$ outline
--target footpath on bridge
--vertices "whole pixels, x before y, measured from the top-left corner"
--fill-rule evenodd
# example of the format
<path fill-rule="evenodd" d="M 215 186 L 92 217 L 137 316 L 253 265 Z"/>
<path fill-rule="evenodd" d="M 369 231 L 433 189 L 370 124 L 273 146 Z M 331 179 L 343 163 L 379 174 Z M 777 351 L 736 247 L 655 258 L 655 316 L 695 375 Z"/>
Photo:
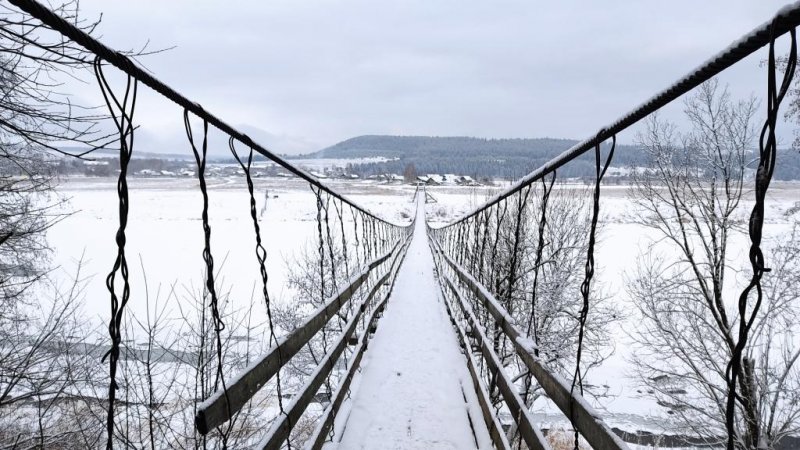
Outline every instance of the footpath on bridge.
<path fill-rule="evenodd" d="M 395 287 L 384 315 L 366 353 L 360 380 L 352 392 L 352 404 L 338 449 L 444 449 L 491 448 L 491 441 L 480 411 L 464 357 L 461 353 L 455 333 L 450 323 L 434 273 L 433 258 L 427 241 L 424 210 L 424 197 L 418 202 L 416 227 L 406 258 L 398 274 Z"/>

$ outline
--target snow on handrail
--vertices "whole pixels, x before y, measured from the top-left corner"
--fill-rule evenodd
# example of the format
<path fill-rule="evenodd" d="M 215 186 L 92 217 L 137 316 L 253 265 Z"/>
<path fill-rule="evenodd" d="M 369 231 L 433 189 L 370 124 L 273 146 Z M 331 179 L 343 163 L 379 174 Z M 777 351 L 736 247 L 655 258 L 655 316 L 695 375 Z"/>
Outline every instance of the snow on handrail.
<path fill-rule="evenodd" d="M 475 332 L 474 338 L 481 350 L 489 372 L 496 375 L 496 384 L 518 428 L 523 439 L 529 448 L 544 450 L 552 450 L 541 431 L 535 426 L 535 422 L 530 412 L 522 399 L 513 382 L 504 368 L 502 362 L 494 349 L 490 347 L 490 343 L 473 312 L 466 304 L 465 300 L 449 276 L 444 276 L 447 285 L 456 297 L 458 305 L 469 325 Z"/>
<path fill-rule="evenodd" d="M 448 301 L 443 301 L 445 307 L 451 322 L 456 331 L 456 335 L 460 345 L 464 350 L 463 352 L 467 363 L 467 367 L 470 374 L 482 413 L 491 438 L 495 446 L 499 450 L 511 449 L 511 447 L 503 429 L 494 411 L 494 407 L 489 394 L 483 384 L 481 383 L 478 371 L 478 365 L 472 352 L 468 350 L 470 344 L 465 331 L 461 325 L 457 320 L 453 310 Z M 441 267 L 438 259 L 434 257 L 437 273 L 440 273 Z M 445 295 L 445 286 L 440 282 L 441 294 Z M 452 290 L 454 286 L 448 276 L 447 281 Z M 459 292 L 453 290 L 454 295 L 460 296 Z"/>

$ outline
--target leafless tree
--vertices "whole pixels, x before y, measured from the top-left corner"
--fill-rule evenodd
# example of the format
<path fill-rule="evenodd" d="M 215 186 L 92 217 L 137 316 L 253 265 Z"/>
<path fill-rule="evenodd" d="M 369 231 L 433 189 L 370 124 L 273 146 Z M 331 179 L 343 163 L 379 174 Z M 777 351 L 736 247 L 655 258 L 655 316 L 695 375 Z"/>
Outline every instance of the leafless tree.
<path fill-rule="evenodd" d="M 408 163 L 405 167 L 403 172 L 404 182 L 409 183 L 416 181 L 417 177 L 416 166 L 412 163 Z"/>
<path fill-rule="evenodd" d="M 754 134 L 753 119 L 757 104 L 754 98 L 737 101 L 715 79 L 704 84 L 686 100 L 684 110 L 692 129 L 680 134 L 675 126 L 652 115 L 639 139 L 649 157 L 649 165 L 636 172 L 630 194 L 638 209 L 635 219 L 658 235 L 631 275 L 630 294 L 640 314 L 639 329 L 632 335 L 636 344 L 632 360 L 642 387 L 686 429 L 717 443 L 726 433 L 725 420 L 728 391 L 726 368 L 735 346 L 739 320 L 736 304 L 737 275 L 747 262 L 736 258 L 736 238 L 744 239 L 742 202 L 748 161 Z M 736 411 L 737 445 L 741 448 L 772 448 L 783 437 L 798 431 L 800 408 L 797 395 L 800 384 L 796 362 L 800 348 L 796 341 L 798 285 L 800 274 L 799 245 L 794 232 L 784 238 L 767 256 L 776 270 L 764 276 L 764 300 L 744 353 L 744 368 Z"/>
<path fill-rule="evenodd" d="M 42 282 L 37 286 L 38 308 L 33 308 L 23 302 L 4 302 L 0 317 L 0 429 L 0 448 L 47 448 L 57 442 L 65 448 L 81 448 L 80 432 L 84 430 L 84 421 L 80 419 L 78 425 L 69 426 L 69 422 L 84 415 L 72 403 L 81 402 L 80 381 L 75 375 L 84 373 L 92 363 L 84 357 L 78 336 L 87 331 L 79 319 L 84 282 L 79 275 L 66 287 Z"/>
<path fill-rule="evenodd" d="M 529 334 L 533 337 L 540 355 L 549 366 L 568 378 L 573 376 L 581 305 L 580 287 L 583 279 L 590 221 L 590 192 L 582 187 L 555 184 L 547 204 L 547 219 L 543 231 L 543 246 L 537 267 L 536 254 L 540 231 L 538 225 L 540 218 L 536 213 L 530 215 L 529 253 L 526 259 L 527 268 L 524 286 L 526 297 L 521 303 L 518 315 L 520 323 L 530 324 Z M 591 306 L 587 317 L 581 370 L 585 373 L 597 366 L 615 351 L 609 335 L 610 324 L 617 320 L 618 312 L 603 293 L 602 286 L 594 282 L 591 293 Z M 541 195 L 537 193 L 532 200 L 532 211 L 537 211 L 536 206 L 541 205 Z M 588 393 L 599 395 L 604 393 L 587 385 Z M 540 391 L 532 392 L 531 400 L 535 399 Z M 534 294 L 533 277 L 537 277 Z M 602 238 L 602 223 L 598 231 Z"/>
<path fill-rule="evenodd" d="M 124 344 L 121 352 L 119 386 L 120 394 L 115 423 L 115 441 L 125 447 L 144 448 L 205 449 L 221 447 L 221 430 L 212 430 L 206 437 L 197 433 L 194 424 L 197 406 L 220 387 L 217 375 L 217 358 L 214 323 L 208 311 L 208 296 L 203 287 L 195 289 L 188 285 L 180 295 L 171 285 L 165 295 L 158 287 L 155 293 L 150 292 L 145 278 L 143 283 L 146 308 L 143 315 L 131 314 L 126 324 Z M 83 429 L 76 430 L 76 448 L 93 448 L 105 434 L 105 398 L 108 376 L 102 372 L 100 358 L 106 349 L 103 345 L 97 345 L 87 363 L 74 373 L 71 382 L 80 396 L 62 402 L 71 408 L 66 418 L 81 414 Z M 225 327 L 222 331 L 222 362 L 225 373 L 237 373 L 249 364 L 253 358 L 264 353 L 269 341 L 263 324 L 253 322 L 253 307 L 234 310 L 227 290 L 221 289 L 225 282 L 217 276 L 220 310 Z M 254 445 L 270 422 L 268 412 L 275 402 L 270 389 L 265 389 L 236 414 L 223 428 L 228 448 L 247 448 Z M 103 330 L 97 330 L 98 338 Z"/>
<path fill-rule="evenodd" d="M 784 118 L 788 121 L 794 122 L 797 125 L 800 121 L 800 77 L 797 76 L 797 72 L 800 71 L 800 68 L 795 67 L 795 72 L 792 83 L 787 94 L 786 109 L 784 113 Z M 792 143 L 793 150 L 800 150 L 800 127 L 794 128 L 794 139 Z M 781 71 L 785 71 L 788 67 L 788 57 L 778 57 L 776 60 L 777 66 Z M 768 61 L 762 61 L 762 65 L 766 65 Z"/>
<path fill-rule="evenodd" d="M 28 433 L 38 429 L 38 441 L 28 439 L 18 447 L 38 446 L 47 448 L 57 441 L 66 448 L 73 442 L 63 436 L 81 437 L 77 448 L 94 447 L 97 442 L 96 430 L 82 426 L 93 421 L 80 420 L 65 433 L 54 426 L 67 418 L 91 417 L 101 400 L 88 398 L 81 390 L 98 381 L 92 374 L 98 355 L 85 343 L 75 341 L 85 331 L 79 318 L 80 282 L 64 292 L 48 290 L 51 251 L 46 240 L 46 230 L 68 215 L 68 205 L 55 189 L 57 182 L 55 167 L 61 157 L 85 157 L 89 152 L 110 142 L 101 125 L 108 117 L 106 110 L 74 103 L 67 91 L 68 85 L 92 78 L 94 55 L 39 21 L 7 4 L 0 6 L 0 328 L 2 335 L 3 364 L 0 370 L 1 406 L 24 414 L 33 402 L 37 405 L 36 426 L 21 432 Z M 78 0 L 67 0 L 47 5 L 59 16 L 89 34 L 94 33 L 100 19 L 86 20 L 80 15 Z M 86 149 L 74 156 L 64 150 L 65 145 Z M 145 52 L 126 52 L 134 57 Z"/>
<path fill-rule="evenodd" d="M 79 80 L 87 74 L 92 60 L 84 50 L 54 32 L 34 18 L 20 13 L 5 3 L 0 8 L 0 122 L 0 295 L 6 299 L 21 296 L 30 285 L 45 273 L 48 250 L 43 232 L 63 215 L 63 200 L 53 193 L 54 181 L 53 167 L 54 154 L 62 152 L 59 147 L 71 142 L 93 147 L 101 143 L 104 137 L 97 127 L 104 117 L 92 108 L 74 104 L 62 88 L 67 80 Z M 98 20 L 85 21 L 79 14 L 77 1 L 69 1 L 54 7 L 58 14 L 87 32 L 93 32 Z"/>

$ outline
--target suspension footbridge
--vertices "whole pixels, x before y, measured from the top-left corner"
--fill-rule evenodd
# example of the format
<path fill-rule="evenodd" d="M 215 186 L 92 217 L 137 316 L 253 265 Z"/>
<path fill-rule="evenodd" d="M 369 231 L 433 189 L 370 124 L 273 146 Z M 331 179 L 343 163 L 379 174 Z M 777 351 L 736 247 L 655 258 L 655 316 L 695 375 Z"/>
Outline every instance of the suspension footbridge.
<path fill-rule="evenodd" d="M 800 21 L 800 4 L 790 5 L 682 78 L 460 218 L 442 227 L 428 226 L 424 209 L 428 194 L 416 196 L 416 217 L 409 223 L 395 223 L 347 198 L 322 180 L 297 167 L 155 77 L 124 54 L 111 49 L 34 0 L 8 1 L 86 50 L 118 133 L 119 159 L 117 255 L 108 279 L 110 297 L 107 426 L 107 447 L 120 446 L 116 425 L 126 406 L 119 401 L 118 370 L 124 312 L 130 295 L 125 241 L 129 201 L 127 166 L 133 154 L 136 100 L 140 83 L 180 106 L 204 204 L 201 212 L 208 307 L 216 337 L 212 388 L 195 401 L 195 431 L 215 447 L 229 447 L 238 415 L 260 397 L 271 393 L 276 402 L 260 410 L 271 416 L 267 426 L 249 444 L 258 448 L 469 448 L 551 448 L 547 427 L 534 418 L 533 398 L 546 399 L 561 413 L 577 443 L 597 449 L 628 449 L 622 435 L 604 421 L 599 404 L 584 391 L 583 342 L 594 301 L 595 245 L 598 217 L 602 204 L 602 180 L 613 156 L 617 134 L 758 50 L 767 46 L 765 120 L 762 130 L 753 190 L 756 198 L 749 222 L 751 279 L 742 296 L 742 323 L 731 336 L 724 405 L 727 448 L 752 447 L 758 436 L 738 434 L 736 424 L 747 420 L 746 361 L 743 355 L 749 336 L 748 318 L 758 313 L 762 278 L 767 271 L 761 248 L 765 204 L 777 152 L 776 128 L 779 109 L 794 76 L 796 61 L 795 28 Z M 270 319 L 269 350 L 234 374 L 224 368 L 221 335 L 225 329 L 216 292 L 213 237 L 205 178 L 209 126 L 228 136 L 231 153 L 244 171 L 251 207 L 241 217 L 252 222 L 254 263 L 261 274 L 260 293 Z M 278 329 L 273 323 L 264 241 L 277 238 L 263 233 L 257 216 L 252 174 L 254 156 L 263 156 L 308 183 L 315 202 L 315 238 L 318 254 L 313 270 L 320 303 L 295 329 Z M 557 368 L 558 354 L 545 354 L 536 331 L 539 274 L 545 242 L 542 230 L 552 218 L 547 204 L 559 169 L 583 154 L 594 155 L 595 176 L 592 182 L 585 250 L 573 343 L 567 345 L 574 368 Z M 292 365 L 309 351 L 314 364 L 304 363 L 305 376 L 287 392 Z M 522 247 L 525 220 L 532 215 L 539 226 L 538 243 Z M 104 75 L 110 64 L 127 77 L 124 89 L 114 89 Z M 775 44 L 781 38 L 790 44 L 783 70 L 776 61 Z M 529 306 L 523 311 L 510 309 L 521 295 Z M 529 272 L 521 273 L 521 259 L 532 261 Z M 307 417 L 314 412 L 310 427 Z"/>

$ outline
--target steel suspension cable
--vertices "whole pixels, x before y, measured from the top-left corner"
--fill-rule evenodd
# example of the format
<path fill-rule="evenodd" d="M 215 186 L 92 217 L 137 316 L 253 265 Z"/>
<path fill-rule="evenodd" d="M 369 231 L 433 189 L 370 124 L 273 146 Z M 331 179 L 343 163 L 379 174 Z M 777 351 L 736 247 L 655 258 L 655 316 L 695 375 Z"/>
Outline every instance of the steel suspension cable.
<path fill-rule="evenodd" d="M 496 204 L 592 149 L 616 135 L 732 66 L 768 44 L 774 39 L 795 29 L 800 23 L 800 2 L 794 2 L 782 8 L 769 20 L 758 26 L 682 77 L 665 89 L 660 91 L 631 110 L 623 116 L 603 127 L 589 138 L 568 149 L 530 173 L 479 207 L 444 226 L 454 225 Z"/>

